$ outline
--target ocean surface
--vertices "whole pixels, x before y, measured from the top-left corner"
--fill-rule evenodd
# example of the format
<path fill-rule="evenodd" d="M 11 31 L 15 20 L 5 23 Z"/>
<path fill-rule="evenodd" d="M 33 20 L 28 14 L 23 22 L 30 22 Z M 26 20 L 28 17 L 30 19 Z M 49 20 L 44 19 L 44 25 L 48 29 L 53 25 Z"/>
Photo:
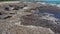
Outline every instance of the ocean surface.
<path fill-rule="evenodd" d="M 60 1 L 56 0 L 58 1 L 41 1 L 43 2 L 51 4 L 54 4 L 59 5 L 60 8 Z M 55 17 L 59 19 L 60 19 L 60 12 L 57 11 L 57 14 L 56 12 L 50 13 L 52 12 L 45 12 L 47 13 L 54 14 L 54 18 Z"/>
<path fill-rule="evenodd" d="M 42 2 L 53 4 L 60 4 L 60 1 L 39 1 Z"/>
<path fill-rule="evenodd" d="M 19 0 L 22 1 L 34 2 L 40 2 L 51 3 L 56 4 L 60 4 L 60 0 Z"/>

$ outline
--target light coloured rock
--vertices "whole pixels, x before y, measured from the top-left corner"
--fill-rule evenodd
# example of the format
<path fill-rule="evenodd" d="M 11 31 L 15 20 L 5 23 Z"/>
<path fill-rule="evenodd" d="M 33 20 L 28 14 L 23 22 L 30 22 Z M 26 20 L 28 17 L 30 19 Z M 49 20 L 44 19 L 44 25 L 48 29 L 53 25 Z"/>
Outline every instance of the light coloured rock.
<path fill-rule="evenodd" d="M 19 25 L 21 26 L 16 26 L 12 27 L 9 31 L 10 31 L 10 34 L 53 34 L 55 33 L 48 28 L 39 27 L 33 26 L 27 26 Z"/>

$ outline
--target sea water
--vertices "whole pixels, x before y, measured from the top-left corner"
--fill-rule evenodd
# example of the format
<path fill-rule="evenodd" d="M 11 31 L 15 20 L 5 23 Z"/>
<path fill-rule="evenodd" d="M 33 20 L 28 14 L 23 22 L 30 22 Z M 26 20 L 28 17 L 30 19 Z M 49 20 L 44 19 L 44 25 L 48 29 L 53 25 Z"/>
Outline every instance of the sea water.
<path fill-rule="evenodd" d="M 35 12 L 39 14 L 39 13 L 48 14 L 52 14 L 54 15 L 50 15 L 56 18 L 60 19 L 60 11 L 51 11 L 47 10 L 42 12 L 41 10 L 37 8 L 35 11 Z"/>

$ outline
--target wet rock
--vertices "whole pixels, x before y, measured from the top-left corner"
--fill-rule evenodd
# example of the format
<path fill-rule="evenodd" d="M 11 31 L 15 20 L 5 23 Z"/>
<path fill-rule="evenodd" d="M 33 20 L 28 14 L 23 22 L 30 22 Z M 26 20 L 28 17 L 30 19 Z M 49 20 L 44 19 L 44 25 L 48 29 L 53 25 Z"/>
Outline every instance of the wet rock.
<path fill-rule="evenodd" d="M 26 15 L 21 17 L 21 24 L 24 25 L 32 25 L 44 27 L 49 28 L 56 33 L 59 33 L 60 31 L 59 29 L 60 27 L 59 28 L 60 25 L 56 24 L 58 23 L 60 23 L 59 21 L 57 20 L 59 19 L 54 18 L 50 16 L 51 17 L 47 17 L 48 15 L 47 16 L 43 14 L 42 15 L 40 14 L 29 14 L 31 15 Z M 58 21 L 58 22 L 56 22 L 54 21 Z M 46 18 L 45 19 L 45 17 L 46 17 Z M 52 19 L 51 20 L 51 18 L 52 18 Z"/>
<path fill-rule="evenodd" d="M 53 15 L 55 18 L 59 18 L 60 20 L 60 11 L 57 7 L 51 6 L 39 6 L 41 7 L 37 7 L 35 10 L 36 13 L 42 13 L 53 14 Z M 58 9 L 55 9 L 56 8 Z"/>
<path fill-rule="evenodd" d="M 42 19 L 40 18 L 44 15 L 39 14 L 41 15 L 35 14 L 29 14 L 31 15 L 26 15 L 21 17 L 21 21 L 22 23 L 20 24 L 26 25 L 30 25 L 41 26 L 46 27 L 44 26 L 49 27 L 48 22 L 50 20 Z"/>

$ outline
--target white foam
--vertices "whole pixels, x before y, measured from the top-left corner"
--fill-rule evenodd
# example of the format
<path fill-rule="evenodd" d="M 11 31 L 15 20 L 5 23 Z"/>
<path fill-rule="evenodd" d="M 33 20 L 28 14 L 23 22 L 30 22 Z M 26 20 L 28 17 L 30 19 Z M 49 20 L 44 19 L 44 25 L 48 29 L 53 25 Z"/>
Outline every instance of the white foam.
<path fill-rule="evenodd" d="M 57 4 L 51 4 L 49 5 L 55 6 Z"/>
<path fill-rule="evenodd" d="M 44 16 L 42 16 L 42 20 L 43 19 L 54 21 L 58 19 L 52 16 L 49 15 L 53 15 L 55 14 L 44 13 L 48 15 Z"/>
<path fill-rule="evenodd" d="M 59 7 L 60 7 L 60 3 L 59 5 L 56 6 Z"/>
<path fill-rule="evenodd" d="M 44 5 L 45 4 L 47 3 L 40 3 Z"/>

